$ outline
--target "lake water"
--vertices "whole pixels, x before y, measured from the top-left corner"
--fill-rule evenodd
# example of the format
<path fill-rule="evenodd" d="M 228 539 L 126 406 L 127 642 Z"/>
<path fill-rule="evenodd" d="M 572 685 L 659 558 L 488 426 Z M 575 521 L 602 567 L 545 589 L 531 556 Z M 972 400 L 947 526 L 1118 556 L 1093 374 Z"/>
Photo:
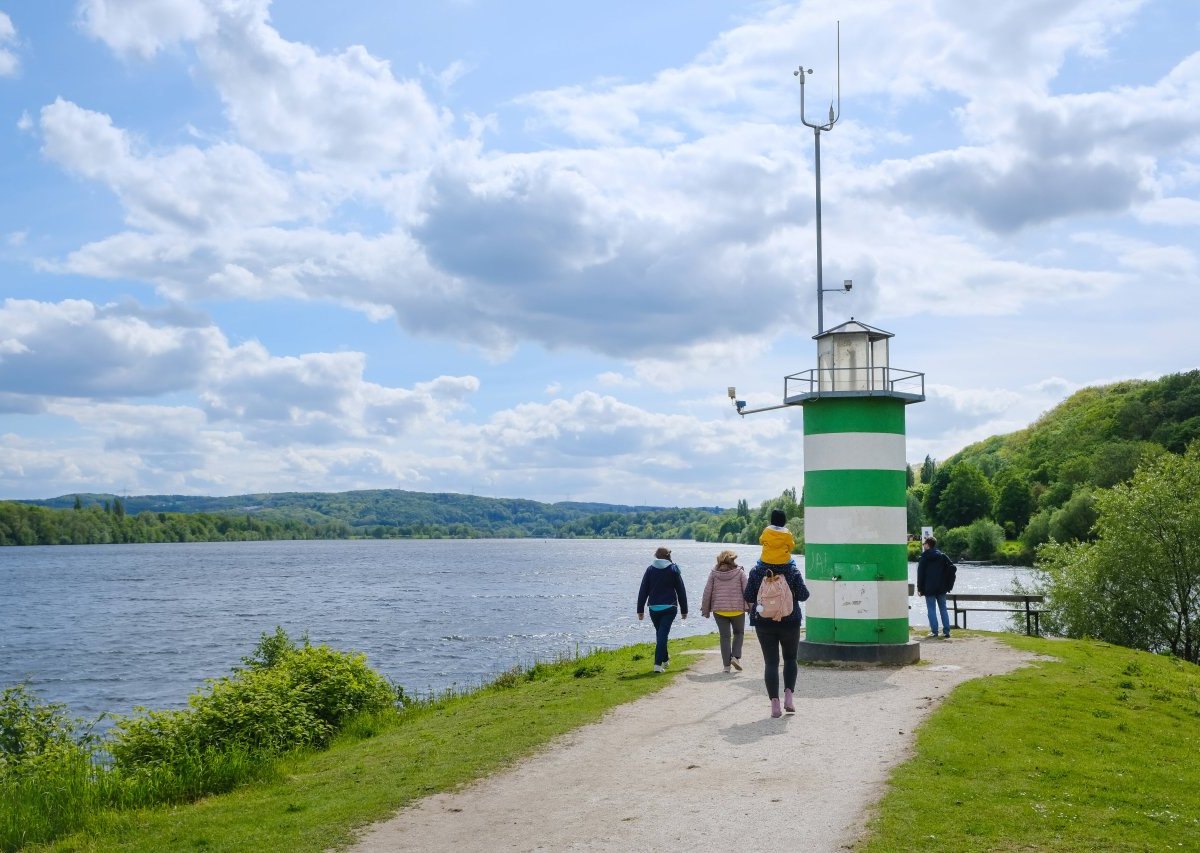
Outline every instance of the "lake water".
<path fill-rule="evenodd" d="M 181 707 L 205 679 L 226 674 L 254 649 L 260 635 L 281 626 L 296 640 L 306 633 L 314 644 L 365 652 L 371 665 L 412 693 L 477 686 L 509 668 L 599 648 L 612 648 L 654 639 L 650 621 L 639 622 L 634 612 L 639 581 L 659 542 L 631 540 L 360 540 L 0 548 L 0 687 L 26 681 L 44 700 L 65 703 L 75 715 L 91 719 L 106 711 L 125 715 L 137 704 L 155 709 Z M 712 632 L 713 622 L 699 617 L 699 598 L 719 545 L 679 541 L 667 543 L 683 572 L 691 599 L 692 618 L 675 624 L 673 637 Z M 1026 577 L 1026 569 L 963 566 L 958 572 L 958 592 L 1010 592 L 1014 576 Z M 1006 629 L 1002 615 L 972 614 L 972 628 Z M 912 624 L 925 625 L 924 600 L 912 599 Z M 754 563 L 758 546 L 741 546 L 742 563 Z"/>

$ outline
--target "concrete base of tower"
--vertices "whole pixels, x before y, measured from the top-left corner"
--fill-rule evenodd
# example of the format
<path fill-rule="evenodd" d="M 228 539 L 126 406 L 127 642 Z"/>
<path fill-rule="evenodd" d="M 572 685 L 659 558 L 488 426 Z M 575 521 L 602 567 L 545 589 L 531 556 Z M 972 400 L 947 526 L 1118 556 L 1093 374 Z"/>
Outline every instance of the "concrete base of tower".
<path fill-rule="evenodd" d="M 904 643 L 880 644 L 858 643 L 819 643 L 802 640 L 799 645 L 798 661 L 814 663 L 829 662 L 875 664 L 898 666 L 916 663 L 920 660 L 920 644 L 914 640 Z"/>

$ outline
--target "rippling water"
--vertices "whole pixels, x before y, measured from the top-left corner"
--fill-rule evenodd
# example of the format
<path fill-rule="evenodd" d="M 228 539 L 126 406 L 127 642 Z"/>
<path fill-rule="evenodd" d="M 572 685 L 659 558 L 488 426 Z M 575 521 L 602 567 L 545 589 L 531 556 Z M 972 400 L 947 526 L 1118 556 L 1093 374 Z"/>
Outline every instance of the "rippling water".
<path fill-rule="evenodd" d="M 637 585 L 659 542 L 631 540 L 367 540 L 0 548 L 0 687 L 25 680 L 46 700 L 66 703 L 75 715 L 92 718 L 103 712 L 128 713 L 135 705 L 157 708 L 181 707 L 206 678 L 224 675 L 251 653 L 260 635 L 280 625 L 296 639 L 306 632 L 313 643 L 366 653 L 371 665 L 413 693 L 478 685 L 511 667 L 598 648 L 610 648 L 654 639 L 649 620 L 640 623 L 634 614 Z M 671 541 L 692 599 L 693 618 L 677 623 L 672 636 L 708 633 L 714 624 L 699 617 L 699 598 L 719 545 Z M 1009 592 L 1015 570 L 1005 567 L 962 567 L 958 592 Z M 1003 628 L 1002 618 L 973 613 L 972 627 Z M 913 624 L 924 623 L 924 601 L 913 600 Z M 743 563 L 753 563 L 758 547 L 742 546 Z"/>

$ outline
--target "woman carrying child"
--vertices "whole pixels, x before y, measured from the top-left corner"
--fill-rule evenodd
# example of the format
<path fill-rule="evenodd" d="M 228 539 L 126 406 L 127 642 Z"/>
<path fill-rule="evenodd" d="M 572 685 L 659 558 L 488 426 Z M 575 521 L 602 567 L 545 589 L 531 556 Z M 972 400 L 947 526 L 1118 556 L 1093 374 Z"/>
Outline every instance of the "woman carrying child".
<path fill-rule="evenodd" d="M 801 617 L 799 602 L 807 600 L 810 594 L 789 552 L 782 549 L 793 537 L 786 530 L 786 517 L 784 511 L 776 509 L 771 512 L 771 526 L 764 530 L 762 557 L 749 574 L 743 597 L 750 606 L 750 621 L 755 630 L 764 658 L 764 682 L 771 704 L 771 717 L 780 717 L 783 711 L 795 712 L 793 695 L 798 671 L 798 658 Z M 787 587 L 786 599 L 791 603 L 790 612 L 780 616 L 763 612 L 763 604 L 758 601 L 763 583 L 774 585 L 776 577 L 782 577 Z M 783 666 L 784 695 L 782 711 L 780 707 L 779 670 L 781 659 Z"/>

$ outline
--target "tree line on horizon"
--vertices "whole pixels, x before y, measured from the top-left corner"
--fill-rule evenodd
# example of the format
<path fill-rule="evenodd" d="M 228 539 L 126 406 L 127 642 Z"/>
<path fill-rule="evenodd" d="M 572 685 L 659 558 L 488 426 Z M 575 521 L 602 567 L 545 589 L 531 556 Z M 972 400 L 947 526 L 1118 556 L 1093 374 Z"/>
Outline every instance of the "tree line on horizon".
<path fill-rule="evenodd" d="M 753 508 L 742 498 L 734 508 L 669 508 L 576 502 L 542 503 L 530 500 L 388 490 L 366 490 L 337 493 L 274 493 L 224 497 L 72 495 L 46 500 L 0 502 L 0 545 L 370 538 L 636 538 L 755 544 L 773 508 L 785 510 L 800 553 L 803 549 L 803 498 L 793 487 Z M 994 560 L 1030 566 L 1038 547 L 1048 542 L 1091 541 L 1098 516 L 1095 499 L 1103 491 L 1130 480 L 1138 469 L 1166 454 L 1181 454 L 1200 433 L 1200 369 L 1151 381 L 1135 380 L 1082 389 L 1023 430 L 973 444 L 940 463 L 930 457 L 908 470 L 908 532 L 915 537 L 925 525 L 933 527 L 942 547 L 956 559 Z"/>

